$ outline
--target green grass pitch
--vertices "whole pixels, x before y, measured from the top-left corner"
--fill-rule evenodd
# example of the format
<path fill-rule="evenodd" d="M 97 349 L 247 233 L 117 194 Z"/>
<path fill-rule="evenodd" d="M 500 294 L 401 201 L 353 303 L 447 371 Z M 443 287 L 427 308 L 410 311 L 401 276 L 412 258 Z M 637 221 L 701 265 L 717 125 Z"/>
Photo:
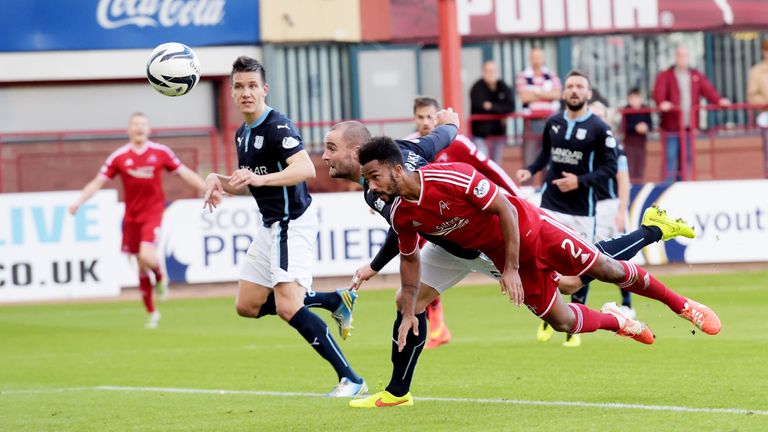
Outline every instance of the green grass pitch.
<path fill-rule="evenodd" d="M 454 288 L 443 297 L 447 322 L 455 337 L 450 344 L 422 354 L 411 391 L 417 399 L 414 407 L 371 410 L 352 410 L 346 401 L 289 393 L 325 393 L 335 384 L 335 374 L 294 331 L 276 317 L 252 321 L 235 316 L 232 298 L 173 300 L 161 305 L 163 316 L 159 330 L 144 330 L 145 316 L 138 302 L 0 307 L 0 431 L 227 431 L 232 430 L 277 431 L 355 430 L 360 431 L 441 430 L 626 431 L 768 431 L 768 337 L 763 327 L 768 309 L 768 272 L 712 275 L 670 276 L 661 278 L 678 291 L 714 307 L 724 323 L 720 336 L 702 335 L 662 305 L 635 296 L 635 308 L 658 336 L 655 344 L 649 347 L 605 332 L 585 335 L 580 349 L 563 349 L 561 334 L 546 344 L 535 342 L 536 319 L 525 309 L 512 307 L 493 285 Z M 355 311 L 355 327 L 352 338 L 340 343 L 351 363 L 374 391 L 388 382 L 390 367 L 389 355 L 394 291 L 363 291 Z M 588 303 L 593 307 L 620 299 L 616 287 L 594 285 Z M 595 405 L 568 407 L 555 405 L 553 401 L 584 402 Z M 151 391 L 140 388 L 187 389 L 183 392 Z M 449 400 L 418 400 L 418 396 L 456 398 Z M 683 407 L 678 411 L 647 406 Z M 211 389 L 243 392 L 198 392 Z M 257 392 L 279 392 L 268 396 Z"/>

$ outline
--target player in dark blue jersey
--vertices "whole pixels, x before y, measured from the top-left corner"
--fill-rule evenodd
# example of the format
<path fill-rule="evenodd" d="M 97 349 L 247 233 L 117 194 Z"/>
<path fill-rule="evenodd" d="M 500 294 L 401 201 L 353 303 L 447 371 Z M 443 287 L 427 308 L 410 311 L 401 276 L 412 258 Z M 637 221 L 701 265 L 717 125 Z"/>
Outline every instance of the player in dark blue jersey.
<path fill-rule="evenodd" d="M 247 252 L 239 279 L 239 290 L 236 302 L 237 313 L 242 316 L 255 318 L 276 313 L 298 331 L 314 349 L 335 368 L 340 382 L 328 396 L 347 397 L 367 393 L 366 383 L 354 371 L 331 336 L 325 322 L 304 305 L 306 293 L 312 294 L 312 272 L 318 229 L 318 218 L 307 189 L 306 180 L 316 177 L 314 166 L 292 122 L 286 116 L 266 105 L 265 100 L 269 90 L 263 66 L 257 60 L 247 57 L 240 57 L 234 62 L 231 76 L 233 100 L 240 110 L 245 121 L 236 134 L 239 168 L 230 176 L 211 174 L 207 177 L 206 206 L 212 211 L 220 203 L 224 192 L 231 194 L 251 194 L 258 204 L 262 221 Z M 343 307 L 350 309 L 349 292 L 345 290 L 341 293 L 326 293 L 325 298 L 334 305 L 326 307 L 334 312 Z"/>
<path fill-rule="evenodd" d="M 565 78 L 563 95 L 565 110 L 552 116 L 547 120 L 542 138 L 542 149 L 536 160 L 526 169 L 518 170 L 518 182 L 526 181 L 539 171 L 548 168 L 542 192 L 541 207 L 549 211 L 552 216 L 590 241 L 594 241 L 596 200 L 595 187 L 616 176 L 617 167 L 616 142 L 608 125 L 592 113 L 587 103 L 592 96 L 591 86 L 587 76 L 577 71 L 573 71 Z M 546 341 L 554 334 L 546 323 L 542 323 L 537 333 L 537 339 Z M 586 287 L 571 297 L 572 302 L 585 304 L 588 288 Z M 568 335 L 564 346 L 580 346 L 580 335 Z"/>

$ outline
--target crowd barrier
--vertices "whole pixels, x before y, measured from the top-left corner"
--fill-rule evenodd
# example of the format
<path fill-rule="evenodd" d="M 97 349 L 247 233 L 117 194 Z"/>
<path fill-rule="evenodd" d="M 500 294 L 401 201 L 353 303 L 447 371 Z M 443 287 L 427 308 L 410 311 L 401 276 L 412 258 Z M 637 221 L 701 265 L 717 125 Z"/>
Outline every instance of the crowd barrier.
<path fill-rule="evenodd" d="M 691 139 L 690 152 L 686 145 L 680 145 L 679 160 L 690 160 L 690 164 L 678 164 L 678 180 L 699 180 L 703 171 L 706 179 L 732 178 L 734 174 L 721 176 L 722 171 L 744 161 L 743 155 L 751 156 L 757 169 L 742 171 L 742 175 L 735 174 L 737 178 L 763 177 L 768 177 L 768 157 L 766 147 L 762 142 L 757 146 L 739 139 L 746 137 L 754 137 L 760 141 L 764 139 L 768 126 L 758 126 L 756 119 L 758 114 L 768 110 L 768 105 L 760 104 L 732 104 L 728 105 L 694 105 L 689 114 L 689 120 L 685 121 L 684 112 L 677 107 L 671 108 L 667 113 L 679 116 L 677 130 L 660 130 L 657 123 L 648 135 L 649 143 L 660 142 L 661 173 L 650 175 L 646 172 L 641 175 L 653 179 L 666 177 L 665 168 L 667 164 L 666 140 L 667 136 L 677 136 L 681 142 Z M 471 132 L 473 122 L 495 120 L 505 122 L 508 134 L 491 138 L 501 138 L 510 146 L 521 146 L 528 141 L 541 141 L 541 132 L 534 130 L 534 123 L 545 119 L 554 113 L 548 112 L 516 113 L 505 114 L 472 114 L 467 119 L 467 134 Z M 619 138 L 624 138 L 626 115 L 650 113 L 656 121 L 663 110 L 656 108 L 621 108 L 610 112 L 621 116 L 612 132 Z M 697 166 L 706 160 L 706 167 L 702 168 Z M 695 124 L 696 113 L 699 113 L 699 123 Z M 686 129 L 685 124 L 693 125 Z M 610 118 L 612 124 L 616 119 Z M 654 151 L 649 148 L 648 154 Z M 736 156 L 736 161 L 730 158 Z"/>

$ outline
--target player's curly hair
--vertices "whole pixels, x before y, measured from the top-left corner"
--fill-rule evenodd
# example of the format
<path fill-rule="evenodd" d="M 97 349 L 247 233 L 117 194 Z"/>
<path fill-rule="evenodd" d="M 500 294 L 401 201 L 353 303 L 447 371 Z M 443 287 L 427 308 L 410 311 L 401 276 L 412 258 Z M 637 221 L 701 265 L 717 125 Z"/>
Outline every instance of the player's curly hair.
<path fill-rule="evenodd" d="M 246 56 L 239 56 L 234 62 L 232 66 L 232 71 L 230 76 L 231 80 L 236 72 L 256 72 L 260 74 L 262 79 L 262 84 L 266 82 L 266 73 L 263 65 L 256 59 Z"/>
<path fill-rule="evenodd" d="M 369 162 L 374 161 L 391 166 L 403 165 L 403 159 L 402 154 L 399 148 L 392 138 L 385 136 L 378 136 L 372 138 L 360 147 L 358 154 L 359 163 L 363 166 Z"/>

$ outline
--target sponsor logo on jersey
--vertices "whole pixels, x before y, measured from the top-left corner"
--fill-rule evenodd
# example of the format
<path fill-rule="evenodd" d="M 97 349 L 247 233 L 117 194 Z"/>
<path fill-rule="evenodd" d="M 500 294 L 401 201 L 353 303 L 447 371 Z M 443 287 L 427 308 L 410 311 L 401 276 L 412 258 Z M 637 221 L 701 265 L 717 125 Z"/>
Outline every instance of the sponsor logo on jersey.
<path fill-rule="evenodd" d="M 423 225 L 419 222 L 414 220 L 413 222 L 412 220 L 412 224 L 415 228 L 416 227 Z"/>
<path fill-rule="evenodd" d="M 282 128 L 289 129 L 289 127 L 288 123 L 281 125 L 277 125 L 277 128 L 278 130 Z"/>
<path fill-rule="evenodd" d="M 254 138 L 254 146 L 257 150 L 262 148 L 263 146 L 264 137 L 260 135 L 256 135 Z"/>
<path fill-rule="evenodd" d="M 464 218 L 454 217 L 436 227 L 436 231 L 429 233 L 432 235 L 445 236 L 449 234 L 455 230 L 462 228 L 468 224 L 469 220 Z"/>
<path fill-rule="evenodd" d="M 587 134 L 587 130 L 583 128 L 579 128 L 576 132 L 576 139 L 580 140 L 584 140 L 585 139 Z"/>
<path fill-rule="evenodd" d="M 554 134 L 558 134 L 561 126 L 559 125 L 551 125 L 551 130 L 552 130 Z"/>
<path fill-rule="evenodd" d="M 148 163 L 153 163 L 157 162 L 157 157 L 153 154 L 148 157 Z"/>
<path fill-rule="evenodd" d="M 440 201 L 439 204 L 439 210 L 441 215 L 443 214 L 443 210 L 450 210 L 448 203 L 444 201 Z"/>
<path fill-rule="evenodd" d="M 245 165 L 241 165 L 239 169 L 246 169 L 256 174 L 257 175 L 265 175 L 269 173 L 267 167 L 265 166 L 260 166 L 250 167 Z"/>
<path fill-rule="evenodd" d="M 297 147 L 300 143 L 296 138 L 290 137 L 284 137 L 282 143 L 283 148 L 287 149 L 291 149 Z"/>
<path fill-rule="evenodd" d="M 149 179 L 153 178 L 154 176 L 155 167 L 149 166 L 142 166 L 144 167 L 139 167 L 132 169 L 128 169 L 126 172 L 134 178 Z"/>
<path fill-rule="evenodd" d="M 405 168 L 411 171 L 415 171 L 419 167 L 421 158 L 419 155 L 409 150 L 407 157 L 405 159 Z"/>
<path fill-rule="evenodd" d="M 126 166 L 132 166 L 134 162 L 133 161 L 132 159 L 127 159 L 125 163 Z"/>
<path fill-rule="evenodd" d="M 486 196 L 490 189 L 490 182 L 486 179 L 482 179 L 478 184 L 473 190 L 473 194 L 478 198 L 482 198 Z"/>
<path fill-rule="evenodd" d="M 560 147 L 553 147 L 551 157 L 552 162 L 565 164 L 572 165 L 579 165 L 580 161 L 582 160 L 584 155 L 583 152 Z"/>
<path fill-rule="evenodd" d="M 242 137 L 237 137 L 237 146 L 239 147 L 242 143 Z"/>

